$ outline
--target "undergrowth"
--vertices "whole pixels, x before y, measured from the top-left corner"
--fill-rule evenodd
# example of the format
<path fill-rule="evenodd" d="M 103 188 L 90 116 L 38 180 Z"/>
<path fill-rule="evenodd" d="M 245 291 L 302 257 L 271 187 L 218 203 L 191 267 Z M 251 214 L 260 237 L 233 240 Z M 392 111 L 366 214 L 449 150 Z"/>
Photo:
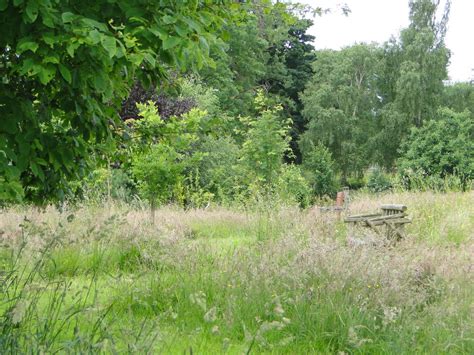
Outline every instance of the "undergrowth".
<path fill-rule="evenodd" d="M 306 210 L 285 206 L 236 211 L 212 206 L 208 209 L 183 211 L 170 207 L 157 210 L 155 226 L 148 221 L 148 212 L 121 205 L 67 207 L 61 212 L 51 206 L 44 209 L 16 207 L 1 211 L 0 290 L 0 353 L 154 352 L 163 353 L 346 353 L 472 353 L 474 349 L 472 314 L 474 287 L 472 268 L 474 217 L 473 192 L 441 194 L 429 193 L 408 193 L 352 196 L 349 214 L 376 210 L 381 203 L 405 203 L 413 222 L 408 228 L 408 237 L 394 247 L 349 246 L 345 241 L 346 227 L 334 213 L 320 211 L 317 207 Z"/>

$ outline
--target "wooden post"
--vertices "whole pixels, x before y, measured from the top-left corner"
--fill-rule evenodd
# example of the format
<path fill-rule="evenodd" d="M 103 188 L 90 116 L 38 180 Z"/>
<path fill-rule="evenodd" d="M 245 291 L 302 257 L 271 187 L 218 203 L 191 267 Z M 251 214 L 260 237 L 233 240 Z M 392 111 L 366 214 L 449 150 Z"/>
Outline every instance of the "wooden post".
<path fill-rule="evenodd" d="M 335 208 L 337 212 L 337 217 L 338 221 L 340 219 L 341 211 L 344 207 L 345 193 L 342 191 L 338 192 L 337 193 L 336 200 L 336 204 Z"/>

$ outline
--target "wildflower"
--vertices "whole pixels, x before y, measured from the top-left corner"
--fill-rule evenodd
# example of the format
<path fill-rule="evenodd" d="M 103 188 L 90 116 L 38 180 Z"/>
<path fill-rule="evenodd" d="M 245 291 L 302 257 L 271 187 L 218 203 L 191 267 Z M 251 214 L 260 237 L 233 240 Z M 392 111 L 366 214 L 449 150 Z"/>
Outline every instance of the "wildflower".
<path fill-rule="evenodd" d="M 204 316 L 204 320 L 207 322 L 214 322 L 217 318 L 217 311 L 216 307 L 212 307 Z"/>
<path fill-rule="evenodd" d="M 285 311 L 284 310 L 280 303 L 279 303 L 275 306 L 274 311 L 275 313 L 279 315 L 285 314 L 284 313 Z"/>

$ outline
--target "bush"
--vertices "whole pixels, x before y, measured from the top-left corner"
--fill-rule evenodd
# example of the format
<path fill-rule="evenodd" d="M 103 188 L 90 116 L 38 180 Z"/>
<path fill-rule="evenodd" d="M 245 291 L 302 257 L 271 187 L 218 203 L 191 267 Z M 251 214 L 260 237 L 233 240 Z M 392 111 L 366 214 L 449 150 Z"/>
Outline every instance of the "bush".
<path fill-rule="evenodd" d="M 382 192 L 388 190 L 392 188 L 392 183 L 389 176 L 383 169 L 378 166 L 375 166 L 371 168 L 370 167 L 368 177 L 367 188 L 372 192 Z"/>
<path fill-rule="evenodd" d="M 259 92 L 255 100 L 256 106 L 260 113 L 259 117 L 246 121 L 248 128 L 242 150 L 240 161 L 248 179 L 253 183 L 264 186 L 271 189 L 275 184 L 283 165 L 283 159 L 286 153 L 290 152 L 288 130 L 288 125 L 282 123 L 278 116 L 283 107 L 267 107 L 267 102 L 262 92 Z"/>
<path fill-rule="evenodd" d="M 174 189 L 178 183 L 182 178 L 182 174 L 184 167 L 181 161 L 181 156 L 171 147 L 162 143 L 158 143 L 149 150 L 136 156 L 133 162 L 133 173 L 136 178 L 140 195 L 145 198 L 150 202 L 151 208 L 153 213 L 157 203 L 165 203 L 169 201 L 173 195 Z"/>
<path fill-rule="evenodd" d="M 277 188 L 277 192 L 281 200 L 285 202 L 293 203 L 297 203 L 303 208 L 308 206 L 310 202 L 311 193 L 311 189 L 307 181 L 303 176 L 301 171 L 299 167 L 295 165 L 287 165 L 285 164 L 280 175 L 278 179 Z"/>
<path fill-rule="evenodd" d="M 241 177 L 238 171 L 238 162 L 240 151 L 239 147 L 231 137 L 214 137 L 210 136 L 204 138 L 199 148 L 199 152 L 203 155 L 198 164 L 198 172 L 199 184 L 206 190 L 214 194 L 217 200 L 221 202 L 233 197 L 236 192 L 240 189 L 241 183 Z"/>
<path fill-rule="evenodd" d="M 318 196 L 329 195 L 333 195 L 337 192 L 337 187 L 334 170 L 333 171 L 334 163 L 331 154 L 325 146 L 320 144 L 316 146 L 313 145 L 312 149 L 304 152 L 302 165 L 304 174 L 314 194 Z"/>
<path fill-rule="evenodd" d="M 403 155 L 398 161 L 399 171 L 405 183 L 405 188 L 412 188 L 411 177 L 420 174 L 425 177 L 443 180 L 449 176 L 455 175 L 460 177 L 464 190 L 474 177 L 474 122 L 468 111 L 457 113 L 447 108 L 443 108 L 438 111 L 439 119 L 428 121 L 422 128 L 414 128 L 402 148 Z"/>
<path fill-rule="evenodd" d="M 394 186 L 402 190 L 425 191 L 434 191 L 439 192 L 458 191 L 469 190 L 473 188 L 473 184 L 474 180 L 465 181 L 457 175 L 447 175 L 443 177 L 435 175 L 429 175 L 424 172 L 419 170 L 418 171 L 406 170 L 403 175 L 399 174 L 394 181 Z"/>
<path fill-rule="evenodd" d="M 110 197 L 118 200 L 127 201 L 131 201 L 135 191 L 134 183 L 131 177 L 126 172 L 121 169 L 114 169 L 98 168 L 90 173 L 87 180 L 82 184 L 82 190 L 85 198 L 90 201 L 93 200 L 101 201 L 105 198 Z"/>

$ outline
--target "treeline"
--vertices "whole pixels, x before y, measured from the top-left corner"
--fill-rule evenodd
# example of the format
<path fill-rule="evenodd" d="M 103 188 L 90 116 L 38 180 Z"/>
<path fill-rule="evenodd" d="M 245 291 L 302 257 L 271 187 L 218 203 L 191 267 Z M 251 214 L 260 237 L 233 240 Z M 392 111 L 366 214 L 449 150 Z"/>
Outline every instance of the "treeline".
<path fill-rule="evenodd" d="M 154 205 L 172 201 L 191 206 L 201 206 L 213 201 L 221 203 L 245 202 L 268 197 L 308 205 L 315 197 L 332 196 L 341 186 L 364 187 L 377 191 L 389 188 L 395 183 L 405 188 L 436 187 L 445 188 L 447 179 L 463 190 L 468 188 L 474 178 L 474 88 L 471 82 L 445 85 L 450 54 L 444 43 L 450 2 L 442 9 L 432 0 L 410 0 L 410 26 L 384 44 L 358 44 L 338 51 L 328 50 L 316 51 L 312 44 L 315 38 L 307 33 L 315 16 L 325 11 L 305 6 L 260 0 L 245 3 L 193 1 L 193 5 L 154 5 L 145 10 L 138 1 L 114 6 L 104 1 L 87 10 L 64 2 L 61 16 L 45 5 L 32 14 L 28 7 L 11 4 L 0 10 L 2 28 L 20 21 L 23 29 L 17 34 L 11 29 L 0 41 L 2 50 L 0 112 L 8 120 L 0 132 L 1 167 L 0 196 L 3 200 L 25 200 L 44 201 L 69 196 L 84 198 L 108 196 L 129 199 L 137 194 Z M 53 19 L 52 25 L 45 21 L 48 8 Z M 39 32 L 39 39 L 31 35 L 33 27 Z"/>

